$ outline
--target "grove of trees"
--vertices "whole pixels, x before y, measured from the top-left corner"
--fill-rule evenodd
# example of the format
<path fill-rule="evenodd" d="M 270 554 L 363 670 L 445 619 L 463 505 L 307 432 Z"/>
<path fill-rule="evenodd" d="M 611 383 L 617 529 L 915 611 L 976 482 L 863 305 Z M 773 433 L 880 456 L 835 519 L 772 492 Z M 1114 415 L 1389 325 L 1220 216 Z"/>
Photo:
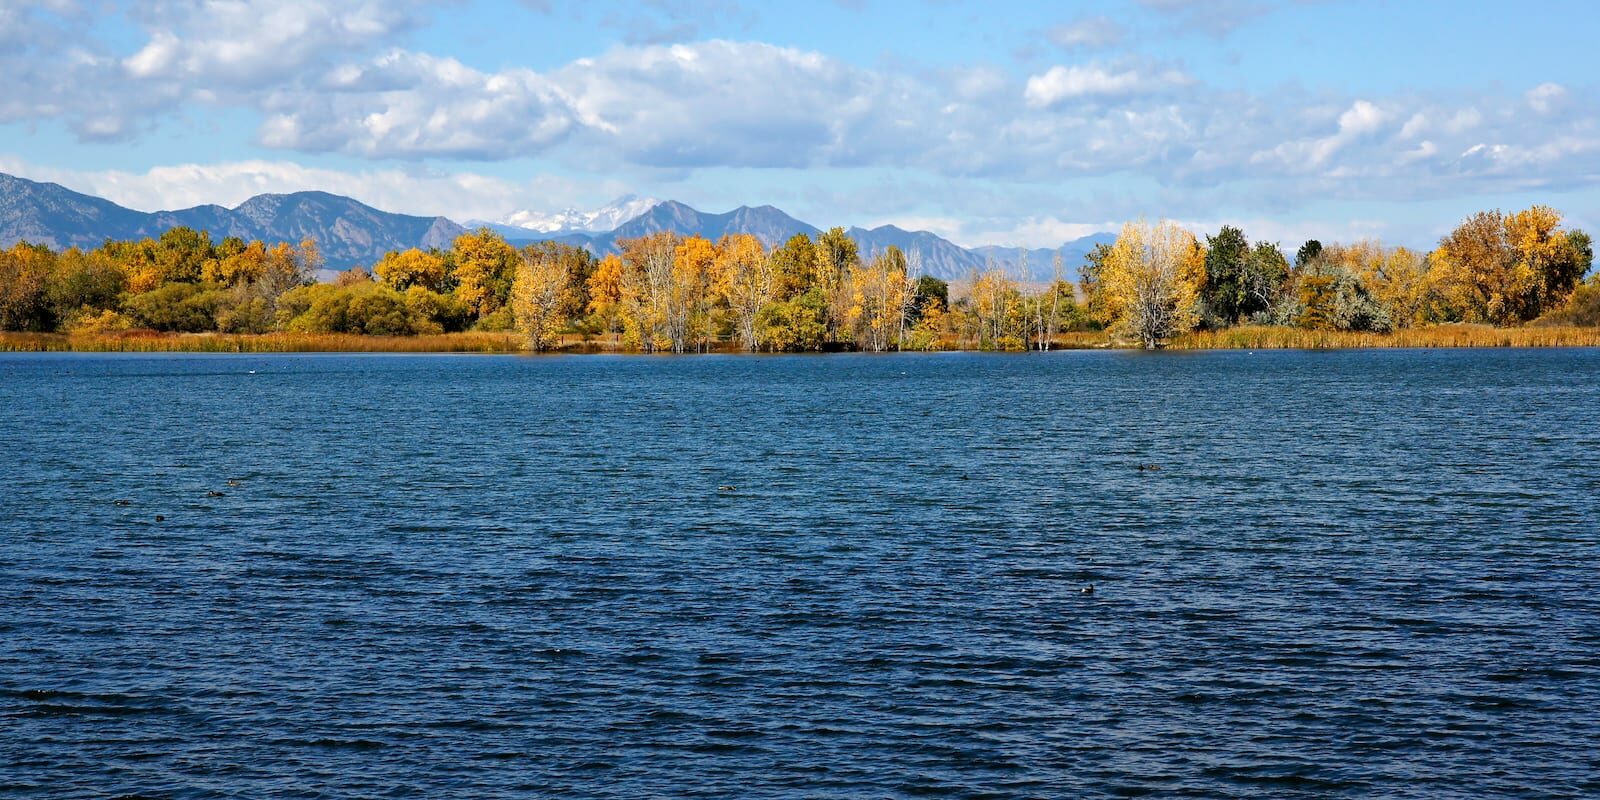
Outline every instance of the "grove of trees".
<path fill-rule="evenodd" d="M 750 234 L 730 234 L 717 241 L 665 232 L 620 242 L 620 252 L 598 258 L 584 249 L 551 241 L 516 248 L 488 228 L 462 234 L 446 249 L 390 252 L 368 269 L 354 268 L 323 284 L 312 279 L 323 263 L 315 243 L 213 242 L 207 233 L 177 227 L 156 238 L 58 252 L 26 242 L 0 252 L 0 331 L 104 333 L 137 329 L 196 333 L 333 333 L 399 336 L 467 331 L 518 331 L 532 350 L 556 348 L 569 337 L 606 338 L 629 350 L 680 353 L 732 347 L 752 351 L 1050 348 L 1064 331 L 1104 330 L 1114 339 L 1152 348 L 1188 331 L 1248 324 L 1375 332 L 1452 322 L 1513 326 L 1533 321 L 1586 325 L 1600 323 L 1600 282 L 1582 283 L 1592 264 L 1592 242 L 1583 231 L 1563 229 L 1560 212 L 1537 206 L 1517 213 L 1483 212 L 1466 219 L 1428 254 L 1367 240 L 1345 245 L 1307 241 L 1289 259 L 1277 243 L 1252 241 L 1231 225 L 1203 239 L 1169 222 L 1129 222 L 1112 244 L 1095 247 L 1072 284 L 1058 255 L 1049 280 L 1025 284 L 992 266 L 952 286 L 920 272 L 917 257 L 894 248 L 864 255 L 841 228 L 768 246 Z"/>

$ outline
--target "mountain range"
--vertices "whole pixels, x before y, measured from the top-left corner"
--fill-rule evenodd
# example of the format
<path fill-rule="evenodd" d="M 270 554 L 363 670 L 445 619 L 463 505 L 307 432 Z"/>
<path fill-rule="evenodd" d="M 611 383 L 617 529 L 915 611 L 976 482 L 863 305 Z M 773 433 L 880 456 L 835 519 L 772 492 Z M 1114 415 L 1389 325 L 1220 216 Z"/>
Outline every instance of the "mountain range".
<path fill-rule="evenodd" d="M 648 211 L 661 201 L 654 198 L 625 195 L 598 209 L 586 210 L 570 208 L 551 214 L 527 210 L 514 212 L 498 222 L 471 220 L 465 224 L 470 228 L 488 227 L 514 240 L 554 233 L 585 232 L 598 233 L 612 230 Z"/>
<path fill-rule="evenodd" d="M 212 204 L 174 211 L 140 212 L 50 183 L 40 183 L 0 173 L 0 248 L 25 240 L 57 247 L 95 247 L 107 240 L 154 237 L 178 225 L 208 231 L 215 240 L 230 236 L 271 242 L 316 239 L 330 271 L 373 264 L 387 251 L 411 248 L 446 247 L 468 228 L 444 217 L 424 217 L 384 212 L 346 197 L 316 191 L 258 195 L 231 209 Z M 665 231 L 714 239 L 730 233 L 749 233 L 774 246 L 801 232 L 815 237 L 820 230 L 771 206 L 741 207 L 722 214 L 704 213 L 679 202 L 628 197 L 595 212 L 568 211 L 546 216 L 526 214 L 488 225 L 515 244 L 551 239 L 587 248 L 598 255 L 616 252 L 619 240 Z M 1085 255 L 1098 243 L 1113 241 L 1114 234 L 1099 233 L 1069 242 L 1055 250 L 994 247 L 963 248 L 930 232 L 885 226 L 847 229 L 865 257 L 894 246 L 905 252 L 919 271 L 944 279 L 956 279 L 993 266 L 1023 280 L 1048 279 L 1056 252 L 1062 254 L 1069 278 L 1075 278 Z"/>

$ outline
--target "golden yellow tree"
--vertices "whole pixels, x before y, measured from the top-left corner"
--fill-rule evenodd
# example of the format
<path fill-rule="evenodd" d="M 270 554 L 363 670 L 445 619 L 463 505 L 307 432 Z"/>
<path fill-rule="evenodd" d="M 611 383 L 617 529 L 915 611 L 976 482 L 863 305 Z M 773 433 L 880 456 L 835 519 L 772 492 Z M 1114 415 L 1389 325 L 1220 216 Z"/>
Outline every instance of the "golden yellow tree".
<path fill-rule="evenodd" d="M 742 345 L 751 352 L 759 350 L 760 340 L 757 318 L 762 310 L 776 299 L 777 276 L 773 259 L 759 239 L 751 234 L 729 234 L 720 241 L 716 270 L 719 280 L 718 289 L 733 315 L 735 330 Z"/>
<path fill-rule="evenodd" d="M 1432 290 L 1428 274 L 1426 256 L 1403 247 L 1389 248 L 1375 240 L 1364 240 L 1351 245 L 1328 245 L 1318 257 L 1336 263 L 1351 273 L 1387 313 L 1392 326 L 1398 328 L 1413 327 L 1424 321 Z"/>
<path fill-rule="evenodd" d="M 674 252 L 673 273 L 670 296 L 667 306 L 667 330 L 673 352 L 682 353 L 694 349 L 704 349 L 712 335 L 710 309 L 719 256 L 716 245 L 702 236 L 694 235 L 681 240 Z"/>
<path fill-rule="evenodd" d="M 386 253 L 374 267 L 373 272 L 381 281 L 402 292 L 413 286 L 420 286 L 433 292 L 443 292 L 447 290 L 446 282 L 448 275 L 446 262 L 439 254 L 411 248 L 404 251 Z"/>
<path fill-rule="evenodd" d="M 562 321 L 559 312 L 570 279 L 566 266 L 548 252 L 529 247 L 521 251 L 510 296 L 515 328 L 527 336 L 530 349 L 541 352 L 557 344 Z"/>
<path fill-rule="evenodd" d="M 846 293 L 851 301 L 844 312 L 843 324 L 851 331 L 857 347 L 863 351 L 882 352 L 899 345 L 914 296 L 912 283 L 907 279 L 907 261 L 899 249 L 893 247 L 877 255 L 866 265 L 857 264 L 850 267 Z"/>
<path fill-rule="evenodd" d="M 599 261 L 589 279 L 589 300 L 586 311 L 603 319 L 608 332 L 617 330 L 617 326 L 620 322 L 618 311 L 621 301 L 623 261 L 619 255 L 609 253 Z"/>
<path fill-rule="evenodd" d="M 465 303 L 474 315 L 481 318 L 499 311 L 506 301 L 520 258 L 516 250 L 498 234 L 486 227 L 476 231 L 462 234 L 453 243 L 457 297 Z"/>
<path fill-rule="evenodd" d="M 648 352 L 671 349 L 674 345 L 668 327 L 674 284 L 675 255 L 681 237 L 671 232 L 661 232 L 619 242 L 622 251 L 620 277 L 618 284 L 618 310 L 622 321 L 624 343 Z"/>
<path fill-rule="evenodd" d="M 973 275 L 969 298 L 972 328 L 979 348 L 986 350 L 1021 350 L 1026 348 L 1023 330 L 1021 295 L 1016 283 L 1001 270 L 991 265 L 985 272 Z"/>
<path fill-rule="evenodd" d="M 1507 216 L 1497 210 L 1474 214 L 1441 240 L 1439 248 L 1429 255 L 1430 277 L 1453 313 L 1466 321 L 1508 325 L 1526 321 L 1565 302 L 1590 263 L 1586 252 L 1587 236 L 1578 231 L 1567 232 L 1560 230 L 1561 214 L 1550 207 L 1538 206 Z"/>
<path fill-rule="evenodd" d="M 267 249 L 262 241 L 250 241 L 243 249 L 222 258 L 207 261 L 202 268 L 202 281 L 228 286 L 249 285 L 261 280 L 266 275 L 268 258 Z"/>
<path fill-rule="evenodd" d="M 1168 221 L 1149 224 L 1141 220 L 1126 224 L 1100 266 L 1096 289 L 1101 308 L 1116 331 L 1139 341 L 1147 350 L 1158 347 L 1169 338 L 1192 329 L 1198 320 L 1196 306 L 1200 290 L 1205 282 L 1204 250 L 1200 248 L 1193 234 Z"/>

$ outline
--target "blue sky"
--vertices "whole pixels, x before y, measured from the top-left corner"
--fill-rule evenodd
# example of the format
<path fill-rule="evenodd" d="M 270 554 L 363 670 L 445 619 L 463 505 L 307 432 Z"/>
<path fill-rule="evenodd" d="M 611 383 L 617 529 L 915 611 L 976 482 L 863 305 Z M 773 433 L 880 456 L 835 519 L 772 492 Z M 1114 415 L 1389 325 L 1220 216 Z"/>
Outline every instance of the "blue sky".
<path fill-rule="evenodd" d="M 893 223 L 932 230 L 963 244 L 1051 245 L 1140 216 L 1172 218 L 1203 232 L 1233 222 L 1254 238 L 1348 240 L 1367 237 L 1424 247 L 1473 210 L 1553 204 L 1577 227 L 1600 226 L 1600 16 L 1587 3 L 1321 2 L 1314 0 L 1146 0 L 1070 3 L 850 0 L 773 4 L 725 0 L 566 3 L 559 0 L 427 4 L 403 0 L 160 0 L 132 5 L 88 0 L 0 1 L 0 171 L 59 183 L 146 210 L 240 201 L 257 192 L 324 188 L 392 211 L 484 219 L 598 206 L 625 192 L 681 200 L 711 212 L 770 202 L 816 225 Z"/>

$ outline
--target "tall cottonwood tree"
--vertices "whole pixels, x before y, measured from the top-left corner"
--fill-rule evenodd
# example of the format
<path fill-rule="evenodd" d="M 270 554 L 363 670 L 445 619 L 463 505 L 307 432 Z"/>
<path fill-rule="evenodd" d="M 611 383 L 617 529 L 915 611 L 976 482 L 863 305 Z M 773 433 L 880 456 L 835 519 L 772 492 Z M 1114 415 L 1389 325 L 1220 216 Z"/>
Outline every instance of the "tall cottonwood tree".
<path fill-rule="evenodd" d="M 1196 305 L 1205 282 L 1205 253 L 1192 234 L 1171 222 L 1163 221 L 1153 225 L 1141 221 L 1126 224 L 1099 266 L 1096 291 L 1105 316 L 1115 328 L 1151 350 L 1173 336 L 1191 330 L 1197 321 Z"/>
<path fill-rule="evenodd" d="M 776 299 L 779 278 L 772 254 L 768 253 L 759 239 L 749 234 L 729 234 L 720 241 L 717 272 L 720 280 L 719 290 L 733 315 L 736 335 L 745 349 L 753 352 L 760 348 L 760 329 L 757 324 L 759 313 Z"/>
<path fill-rule="evenodd" d="M 1546 206 L 1536 206 L 1508 216 L 1497 210 L 1476 213 L 1443 238 L 1430 257 L 1430 276 L 1451 311 L 1465 321 L 1509 325 L 1529 320 L 1564 303 L 1592 262 L 1587 235 L 1579 231 L 1562 231 L 1560 212 Z"/>
<path fill-rule="evenodd" d="M 510 300 L 515 327 L 528 338 L 528 347 L 537 352 L 545 351 L 559 343 L 559 331 L 567 318 L 562 309 L 571 278 L 567 265 L 555 254 L 547 249 L 531 245 L 521 250 L 510 295 Z"/>

